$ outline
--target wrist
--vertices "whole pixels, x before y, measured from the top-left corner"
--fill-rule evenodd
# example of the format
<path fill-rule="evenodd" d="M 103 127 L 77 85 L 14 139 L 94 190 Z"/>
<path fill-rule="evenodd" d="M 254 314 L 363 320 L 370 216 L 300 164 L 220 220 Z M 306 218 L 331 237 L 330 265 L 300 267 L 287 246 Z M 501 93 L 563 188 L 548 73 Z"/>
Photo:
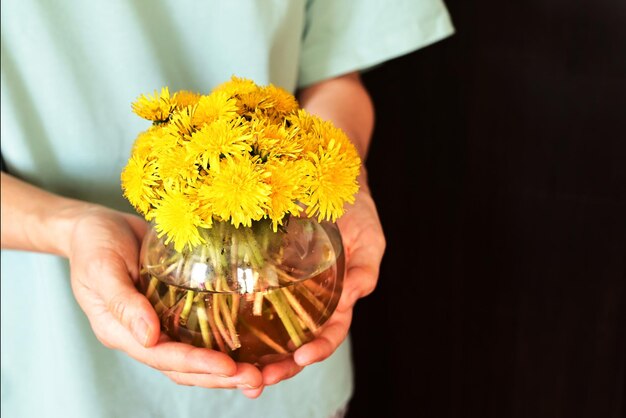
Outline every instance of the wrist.
<path fill-rule="evenodd" d="M 25 233 L 28 237 L 34 251 L 49 253 L 69 258 L 74 226 L 81 215 L 87 210 L 96 205 L 89 203 L 62 197 L 56 195 L 50 204 L 31 214 L 30 221 L 26 223 Z"/>
<path fill-rule="evenodd" d="M 98 205 L 86 202 L 70 199 L 64 199 L 64 201 L 60 202 L 60 206 L 57 212 L 49 222 L 50 229 L 53 233 L 48 236 L 56 241 L 56 249 L 60 255 L 69 258 L 72 246 L 72 239 L 74 235 L 74 230 L 81 217 L 90 210 L 94 210 Z M 60 236 L 64 237 L 60 241 L 56 238 Z"/>

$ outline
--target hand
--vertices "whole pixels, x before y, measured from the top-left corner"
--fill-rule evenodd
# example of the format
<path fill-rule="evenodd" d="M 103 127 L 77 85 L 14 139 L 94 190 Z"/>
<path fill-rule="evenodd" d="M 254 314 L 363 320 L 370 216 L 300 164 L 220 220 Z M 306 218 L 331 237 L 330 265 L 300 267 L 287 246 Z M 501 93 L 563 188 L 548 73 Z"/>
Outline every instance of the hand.
<path fill-rule="evenodd" d="M 140 244 L 148 225 L 138 217 L 93 205 L 79 207 L 71 217 L 73 225 L 67 250 L 70 261 L 72 289 L 79 304 L 88 318 L 96 336 L 105 346 L 123 351 L 135 359 L 161 371 L 178 384 L 211 388 L 239 388 L 244 389 L 257 388 L 247 396 L 256 397 L 263 391 L 261 371 L 249 364 L 236 363 L 228 356 L 220 352 L 171 341 L 164 335 L 160 335 L 160 326 L 158 317 L 147 299 L 136 290 L 132 280 L 137 280 L 139 272 L 138 264 Z"/>
<path fill-rule="evenodd" d="M 346 273 L 343 290 L 337 309 L 314 340 L 304 345 L 297 350 L 292 357 L 277 363 L 268 365 L 263 368 L 263 385 L 271 385 L 294 376 L 306 366 L 323 360 L 330 356 L 344 340 L 348 333 L 352 318 L 353 308 L 358 299 L 370 294 L 377 284 L 379 270 L 386 244 L 379 218 L 376 209 L 375 204 L 368 190 L 364 188 L 357 194 L 355 203 L 338 222 L 342 236 L 346 258 Z M 258 389 L 243 391 L 250 396 L 254 396 Z"/>

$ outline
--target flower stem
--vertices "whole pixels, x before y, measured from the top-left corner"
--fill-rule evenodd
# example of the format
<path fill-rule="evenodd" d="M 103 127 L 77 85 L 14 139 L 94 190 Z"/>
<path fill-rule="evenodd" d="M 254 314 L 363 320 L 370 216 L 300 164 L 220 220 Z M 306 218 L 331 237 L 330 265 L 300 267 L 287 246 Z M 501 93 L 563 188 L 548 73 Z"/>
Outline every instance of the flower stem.
<path fill-rule="evenodd" d="M 206 348 L 212 348 L 211 334 L 209 328 L 208 317 L 204 300 L 199 294 L 195 302 L 197 315 L 201 332 L 203 343 Z"/>
<path fill-rule="evenodd" d="M 177 253 L 177 256 L 171 258 L 171 265 L 170 263 L 164 264 L 170 266 L 162 271 L 160 274 L 161 277 L 165 277 L 171 273 L 176 269 L 178 269 L 183 261 L 183 257 L 181 255 Z"/>
<path fill-rule="evenodd" d="M 163 302 L 161 298 L 160 298 L 158 294 L 153 294 L 151 298 L 149 298 L 149 300 L 154 309 L 157 314 L 157 316 L 161 317 L 161 316 L 168 308 Z"/>
<path fill-rule="evenodd" d="M 235 294 L 234 293 L 231 297 L 231 319 L 234 325 L 236 326 L 238 321 L 238 316 L 240 301 L 240 296 Z"/>
<path fill-rule="evenodd" d="M 235 349 L 233 342 L 228 334 L 228 332 L 224 326 L 220 314 L 220 297 L 223 295 L 214 294 L 212 304 L 214 322 L 227 345 L 233 350 Z"/>
<path fill-rule="evenodd" d="M 228 351 L 225 345 L 224 346 L 224 341 L 219 331 L 214 319 L 213 315 L 208 314 L 208 321 L 210 325 L 210 327 L 213 333 L 213 336 L 221 352 L 227 353 Z"/>
<path fill-rule="evenodd" d="M 299 333 L 294 325 L 291 320 L 289 313 L 281 299 L 279 293 L 273 292 L 269 292 L 265 297 L 271 302 L 275 310 L 282 322 L 289 336 L 294 343 L 296 347 L 300 347 L 303 343 Z"/>
<path fill-rule="evenodd" d="M 258 247 L 258 243 L 250 228 L 244 228 L 244 232 L 245 240 L 251 253 L 252 257 L 252 261 L 256 268 L 261 268 L 264 263 L 264 259 Z"/>
<path fill-rule="evenodd" d="M 236 234 L 232 234 L 231 239 L 230 258 L 231 274 L 232 280 L 237 280 L 238 261 L 237 257 L 238 249 L 238 240 Z M 233 296 L 232 300 L 231 309 L 231 316 L 233 323 L 237 324 L 238 315 L 240 302 L 240 298 L 238 295 L 237 297 Z"/>
<path fill-rule="evenodd" d="M 253 311 L 253 315 L 256 316 L 261 316 L 262 314 L 262 305 L 264 297 L 262 292 L 258 292 L 254 294 Z"/>
<path fill-rule="evenodd" d="M 302 320 L 305 325 L 310 331 L 315 332 L 317 331 L 317 326 L 310 316 L 298 301 L 288 288 L 282 288 L 281 290 L 286 299 L 300 319 Z"/>
<path fill-rule="evenodd" d="M 192 307 L 194 298 L 194 293 L 196 293 L 192 290 L 188 290 L 185 302 L 185 304 L 182 311 L 180 315 L 180 325 L 184 325 L 183 326 L 187 323 L 188 317 Z"/>
<path fill-rule="evenodd" d="M 252 326 L 243 320 L 240 321 L 244 326 L 246 328 L 255 336 L 261 341 L 270 347 L 278 353 L 282 354 L 286 354 L 287 352 L 286 350 L 265 333 L 258 329 Z"/>
<path fill-rule="evenodd" d="M 232 320 L 231 313 L 229 310 L 226 299 L 229 295 L 220 295 L 220 299 L 219 303 L 221 308 L 222 315 L 226 323 L 231 338 L 233 350 L 242 347 L 238 337 L 238 334 L 235 328 Z"/>
<path fill-rule="evenodd" d="M 158 279 L 156 277 L 152 276 L 151 277 L 148 286 L 148 287 L 145 293 L 146 298 L 150 299 L 152 295 L 155 291 L 158 283 Z"/>
<path fill-rule="evenodd" d="M 304 282 L 303 280 L 303 285 L 313 294 L 323 294 L 332 295 L 332 292 L 328 289 L 318 284 L 311 280 L 305 280 Z"/>
<path fill-rule="evenodd" d="M 300 293 L 302 295 L 314 306 L 316 310 L 322 312 L 325 308 L 325 306 L 307 287 L 303 286 L 298 286 L 298 290 Z"/>
<path fill-rule="evenodd" d="M 303 330 L 303 322 L 301 318 L 296 314 L 283 294 L 277 291 L 277 296 L 281 301 L 281 302 L 285 308 L 285 310 L 289 316 L 294 327 L 294 328 L 303 344 L 307 339 Z"/>
<path fill-rule="evenodd" d="M 176 302 L 176 288 L 173 286 L 168 284 L 169 307 L 173 306 Z"/>

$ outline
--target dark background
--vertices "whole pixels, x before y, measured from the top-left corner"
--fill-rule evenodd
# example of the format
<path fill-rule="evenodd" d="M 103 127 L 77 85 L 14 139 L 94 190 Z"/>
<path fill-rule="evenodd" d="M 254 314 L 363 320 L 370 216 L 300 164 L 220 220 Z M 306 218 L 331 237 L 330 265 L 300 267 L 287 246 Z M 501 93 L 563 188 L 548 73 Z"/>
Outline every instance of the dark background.
<path fill-rule="evenodd" d="M 357 304 L 352 332 L 356 371 L 356 391 L 348 417 L 615 417 L 626 415 L 626 1 L 557 1 L 531 0 L 519 2 L 450 0 L 446 2 L 458 32 L 453 37 L 388 63 L 363 75 L 377 107 L 377 124 L 368 162 L 372 190 L 377 200 L 388 243 L 377 291 Z"/>

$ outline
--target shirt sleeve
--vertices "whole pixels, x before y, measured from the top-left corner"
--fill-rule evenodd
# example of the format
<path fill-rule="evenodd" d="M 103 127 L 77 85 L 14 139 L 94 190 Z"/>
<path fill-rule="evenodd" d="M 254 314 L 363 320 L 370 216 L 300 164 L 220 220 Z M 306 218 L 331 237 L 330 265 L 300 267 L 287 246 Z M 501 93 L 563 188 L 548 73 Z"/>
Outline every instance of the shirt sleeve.
<path fill-rule="evenodd" d="M 298 86 L 304 87 L 325 79 L 356 71 L 362 71 L 391 59 L 404 55 L 442 39 L 454 33 L 454 29 L 446 8 L 442 0 L 309 0 L 306 11 L 306 20 L 301 49 Z"/>

